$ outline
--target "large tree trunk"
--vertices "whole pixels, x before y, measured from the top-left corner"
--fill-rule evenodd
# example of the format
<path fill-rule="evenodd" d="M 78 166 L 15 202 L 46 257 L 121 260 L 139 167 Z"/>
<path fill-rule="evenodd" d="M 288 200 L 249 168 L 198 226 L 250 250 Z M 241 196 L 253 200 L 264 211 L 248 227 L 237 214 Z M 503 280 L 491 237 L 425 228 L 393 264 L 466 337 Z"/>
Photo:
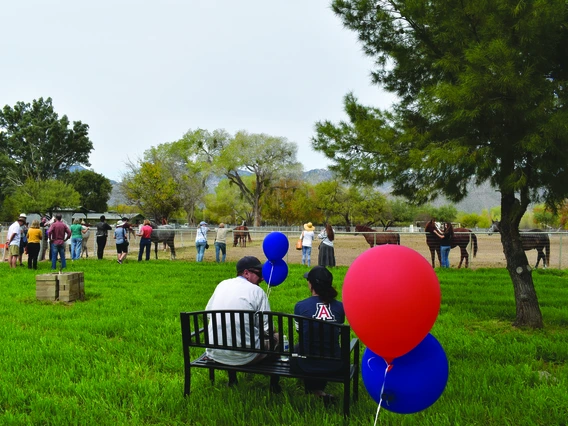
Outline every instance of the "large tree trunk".
<path fill-rule="evenodd" d="M 502 203 L 501 232 L 501 240 L 503 245 L 503 249 L 507 264 L 507 268 L 513 284 L 516 304 L 516 319 L 513 325 L 520 327 L 543 328 L 543 321 L 532 276 L 532 269 L 528 263 L 527 257 L 523 249 L 518 228 L 521 217 L 525 209 L 519 209 L 518 201 L 511 197 L 502 197 Z"/>
<path fill-rule="evenodd" d="M 254 227 L 260 227 L 261 225 L 261 208 L 259 199 L 257 198 L 254 203 L 253 206 Z"/>

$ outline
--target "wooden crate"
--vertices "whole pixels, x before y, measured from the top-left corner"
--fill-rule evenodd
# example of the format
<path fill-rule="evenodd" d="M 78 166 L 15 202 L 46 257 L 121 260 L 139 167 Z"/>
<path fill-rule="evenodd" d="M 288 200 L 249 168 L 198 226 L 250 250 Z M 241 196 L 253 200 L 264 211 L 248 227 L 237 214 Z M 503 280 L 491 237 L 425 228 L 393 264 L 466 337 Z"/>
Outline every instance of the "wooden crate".
<path fill-rule="evenodd" d="M 68 273 L 58 273 L 39 275 L 36 276 L 36 298 L 39 300 L 58 300 L 64 302 L 69 302 L 77 300 L 84 300 L 85 295 L 84 288 L 84 276 L 83 272 L 70 272 Z"/>
<path fill-rule="evenodd" d="M 57 274 L 54 273 L 52 274 L 36 275 L 36 298 L 39 300 L 57 300 L 59 296 L 59 292 Z"/>

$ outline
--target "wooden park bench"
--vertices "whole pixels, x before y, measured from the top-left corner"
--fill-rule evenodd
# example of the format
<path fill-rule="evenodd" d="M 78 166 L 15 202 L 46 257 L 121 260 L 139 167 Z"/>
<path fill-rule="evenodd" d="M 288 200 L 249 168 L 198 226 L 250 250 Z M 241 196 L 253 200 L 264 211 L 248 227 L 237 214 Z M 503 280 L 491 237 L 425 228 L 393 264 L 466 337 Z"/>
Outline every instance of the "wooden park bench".
<path fill-rule="evenodd" d="M 350 326 L 341 324 L 337 324 L 290 314 L 275 312 L 261 312 L 234 310 L 218 310 L 212 311 L 184 312 L 180 313 L 181 321 L 185 374 L 184 395 L 190 395 L 191 368 L 209 368 L 209 378 L 214 384 L 215 370 L 226 370 L 230 374 L 241 372 L 303 379 L 308 378 L 322 379 L 343 384 L 343 403 L 344 415 L 348 416 L 350 407 L 350 383 L 353 379 L 353 401 L 358 400 L 359 360 L 359 342 L 357 338 L 351 339 Z M 190 351 L 191 347 L 205 349 L 209 348 L 272 355 L 273 356 L 258 363 L 245 365 L 232 365 L 222 364 L 211 359 L 200 351 L 198 356 L 192 360 Z M 336 373 L 305 373 L 291 369 L 290 358 L 301 358 L 313 360 L 329 360 L 338 362 L 342 365 Z M 296 332 L 295 321 L 307 321 L 310 336 L 319 336 L 319 342 L 324 342 L 324 337 L 332 342 L 332 335 L 339 335 L 340 351 L 323 355 L 304 355 L 323 353 L 323 343 L 317 343 L 312 340 L 308 345 L 304 345 L 303 326 Z M 255 318 L 262 325 L 262 316 L 268 319 L 269 329 L 266 333 L 261 325 L 259 332 L 260 348 L 246 346 L 245 331 L 247 327 L 251 337 L 249 341 L 255 341 Z M 289 346 L 286 351 L 282 346 L 276 347 L 270 338 L 276 330 L 289 338 Z M 211 337 L 208 332 L 208 320 L 213 322 L 213 330 L 216 330 L 219 320 L 224 331 L 220 337 L 215 332 Z M 241 327 L 237 330 L 235 318 L 239 318 Z M 237 346 L 237 335 L 241 336 L 241 345 Z M 298 345 L 298 351 L 293 349 Z"/>

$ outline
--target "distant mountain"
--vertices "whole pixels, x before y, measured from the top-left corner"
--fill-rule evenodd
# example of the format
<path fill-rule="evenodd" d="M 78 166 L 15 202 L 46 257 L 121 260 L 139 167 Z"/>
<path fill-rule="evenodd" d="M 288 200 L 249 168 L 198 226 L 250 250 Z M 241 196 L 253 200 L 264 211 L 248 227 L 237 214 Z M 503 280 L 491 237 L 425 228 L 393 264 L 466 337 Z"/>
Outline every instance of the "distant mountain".
<path fill-rule="evenodd" d="M 302 177 L 303 181 L 314 185 L 322 182 L 332 180 L 333 178 L 333 173 L 326 169 L 314 169 L 303 173 Z"/>
<path fill-rule="evenodd" d="M 90 169 L 88 169 L 80 165 L 74 165 L 70 167 L 69 168 L 69 172 L 73 173 L 74 172 L 78 171 L 89 170 L 94 172 L 94 170 Z M 117 184 L 119 182 L 109 179 L 110 183 L 113 185 Z M 97 173 L 96 171 L 95 173 Z"/>
<path fill-rule="evenodd" d="M 465 199 L 458 203 L 452 203 L 444 197 L 441 197 L 431 204 L 437 207 L 449 204 L 454 204 L 458 211 L 462 211 L 468 213 L 479 213 L 486 208 L 488 211 L 493 207 L 500 206 L 501 199 L 500 194 L 496 189 L 491 187 L 487 182 L 479 186 L 470 185 L 468 188 L 468 195 Z"/>

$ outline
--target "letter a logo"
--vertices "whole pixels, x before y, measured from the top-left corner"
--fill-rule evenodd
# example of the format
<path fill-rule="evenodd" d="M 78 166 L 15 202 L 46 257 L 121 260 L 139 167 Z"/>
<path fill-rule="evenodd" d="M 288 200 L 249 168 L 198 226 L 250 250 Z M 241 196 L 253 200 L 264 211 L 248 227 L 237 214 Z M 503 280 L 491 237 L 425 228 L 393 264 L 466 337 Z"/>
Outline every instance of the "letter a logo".
<path fill-rule="evenodd" d="M 328 321 L 334 321 L 335 317 L 334 316 L 330 310 L 328 304 L 318 303 L 317 306 L 317 311 L 313 318 Z"/>

